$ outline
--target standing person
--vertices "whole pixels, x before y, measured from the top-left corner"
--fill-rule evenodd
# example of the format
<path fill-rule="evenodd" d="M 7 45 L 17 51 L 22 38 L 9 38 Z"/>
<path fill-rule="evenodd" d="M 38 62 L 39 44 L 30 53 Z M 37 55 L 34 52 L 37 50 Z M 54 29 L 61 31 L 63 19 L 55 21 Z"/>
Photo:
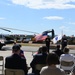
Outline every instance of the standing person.
<path fill-rule="evenodd" d="M 62 47 L 62 52 L 63 50 L 67 45 L 67 39 L 66 35 L 63 35 L 61 43 Z"/>
<path fill-rule="evenodd" d="M 50 45 L 50 37 L 48 35 L 45 41 L 46 45 L 48 49 L 48 53 L 49 53 Z"/>
<path fill-rule="evenodd" d="M 28 70 L 27 66 L 26 59 L 22 58 L 19 54 L 20 52 L 20 47 L 18 45 L 14 45 L 12 48 L 13 55 L 12 53 L 12 55 L 5 58 L 5 68 L 12 69 L 22 69 L 25 73 L 25 75 L 27 75 Z"/>
<path fill-rule="evenodd" d="M 47 66 L 43 67 L 40 72 L 40 75 L 65 75 L 65 74 L 64 70 L 61 69 L 56 66 L 56 65 L 60 64 L 59 59 L 59 57 L 54 53 L 49 53 L 47 57 L 47 61 L 45 62 L 47 62 Z"/>

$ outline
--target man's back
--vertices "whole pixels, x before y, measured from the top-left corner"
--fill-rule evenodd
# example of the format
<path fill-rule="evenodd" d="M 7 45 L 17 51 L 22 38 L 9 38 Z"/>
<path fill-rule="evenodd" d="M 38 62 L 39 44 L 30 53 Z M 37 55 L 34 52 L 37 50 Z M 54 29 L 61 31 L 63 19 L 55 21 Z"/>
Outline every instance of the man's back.
<path fill-rule="evenodd" d="M 64 53 L 63 51 L 59 49 L 59 50 L 52 51 L 60 57 L 60 55 Z"/>
<path fill-rule="evenodd" d="M 46 62 L 47 54 L 45 53 L 39 53 L 41 54 L 37 54 L 30 64 L 31 66 L 32 67 L 33 67 L 37 64 L 46 64 Z"/>
<path fill-rule="evenodd" d="M 38 73 L 38 75 L 40 71 L 37 71 L 35 68 L 36 65 L 39 64 L 46 64 L 46 62 L 47 54 L 45 53 L 41 53 L 36 55 L 35 56 L 30 64 L 31 68 L 32 66 L 33 73 L 36 73 L 34 74 Z"/>
<path fill-rule="evenodd" d="M 27 67 L 26 60 L 22 58 L 17 54 L 14 54 L 8 57 L 6 57 L 5 62 L 5 68 L 14 69 L 20 69 L 24 70 L 25 74 L 27 74 Z"/>
<path fill-rule="evenodd" d="M 48 66 L 46 66 L 42 68 L 40 72 L 40 75 L 64 75 L 64 71 L 61 69 L 54 67 Z"/>

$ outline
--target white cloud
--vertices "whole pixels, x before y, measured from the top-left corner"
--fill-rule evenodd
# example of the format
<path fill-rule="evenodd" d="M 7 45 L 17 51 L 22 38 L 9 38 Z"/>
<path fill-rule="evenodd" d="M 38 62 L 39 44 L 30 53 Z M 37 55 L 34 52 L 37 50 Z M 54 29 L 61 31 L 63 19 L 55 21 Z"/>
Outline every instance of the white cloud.
<path fill-rule="evenodd" d="M 0 17 L 0 20 L 2 20 L 6 18 Z"/>
<path fill-rule="evenodd" d="M 54 20 L 62 20 L 63 18 L 64 17 L 54 16 L 47 16 L 49 17 L 45 17 L 42 19 Z"/>
<path fill-rule="evenodd" d="M 35 9 L 48 9 L 52 8 L 57 9 L 64 9 L 75 8 L 75 0 L 11 0 L 12 2 L 12 3 L 26 6 L 27 7 Z"/>

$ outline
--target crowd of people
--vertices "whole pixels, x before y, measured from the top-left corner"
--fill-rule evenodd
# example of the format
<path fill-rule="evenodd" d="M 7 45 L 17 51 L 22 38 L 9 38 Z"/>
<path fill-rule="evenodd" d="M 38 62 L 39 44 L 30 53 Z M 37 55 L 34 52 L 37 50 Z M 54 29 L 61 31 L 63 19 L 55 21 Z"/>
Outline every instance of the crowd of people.
<path fill-rule="evenodd" d="M 30 63 L 30 68 L 29 68 L 28 64 L 27 66 L 26 58 L 24 54 L 24 52 L 21 48 L 21 45 L 17 44 L 14 44 L 12 48 L 12 55 L 5 58 L 5 68 L 12 69 L 22 69 L 24 71 L 25 75 L 28 75 L 28 70 L 30 70 L 28 69 L 32 68 L 32 72 L 31 73 L 35 75 L 65 75 L 66 71 L 70 70 L 69 71 L 71 72 L 68 72 L 72 74 L 70 75 L 75 75 L 75 66 L 74 68 L 75 64 L 75 57 L 74 55 L 69 53 L 69 48 L 66 46 L 68 45 L 64 46 L 63 51 L 62 48 L 61 49 L 59 44 L 58 43 L 55 50 L 51 52 L 49 52 L 49 46 L 45 45 L 44 46 L 40 46 L 38 50 L 34 55 L 33 53 L 33 58 L 31 62 Z M 73 63 L 68 63 L 71 65 L 67 67 L 66 64 L 66 62 L 71 62 L 70 61 Z M 65 63 L 64 64 L 64 65 L 61 64 Z M 38 65 L 41 65 L 41 68 L 40 66 Z M 50 43 L 50 40 L 49 41 Z M 65 62 L 62 62 L 63 61 Z M 37 68 L 38 67 L 38 70 Z M 40 67 L 40 70 L 39 68 Z"/>

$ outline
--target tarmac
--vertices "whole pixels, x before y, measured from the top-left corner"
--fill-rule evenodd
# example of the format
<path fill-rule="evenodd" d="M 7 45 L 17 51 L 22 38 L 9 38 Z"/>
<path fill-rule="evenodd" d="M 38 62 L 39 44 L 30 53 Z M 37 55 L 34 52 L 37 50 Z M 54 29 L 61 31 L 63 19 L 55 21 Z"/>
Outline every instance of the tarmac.
<path fill-rule="evenodd" d="M 24 54 L 26 58 L 28 66 L 30 67 L 30 63 L 32 60 L 33 59 L 32 52 L 24 52 Z M 5 59 L 6 57 L 11 55 L 12 53 L 12 51 L 0 51 L 0 56 L 3 56 L 4 58 L 4 62 L 5 64 Z M 69 50 L 71 51 L 69 52 L 74 54 L 75 52 L 74 50 Z M 31 73 L 32 71 L 31 67 L 28 71 L 28 73 Z M 1 75 L 2 75 L 1 72 L 2 73 L 0 69 L 0 74 Z M 1 70 L 1 66 L 0 68 Z M 1 64 L 1 63 L 0 62 L 0 64 Z"/>

